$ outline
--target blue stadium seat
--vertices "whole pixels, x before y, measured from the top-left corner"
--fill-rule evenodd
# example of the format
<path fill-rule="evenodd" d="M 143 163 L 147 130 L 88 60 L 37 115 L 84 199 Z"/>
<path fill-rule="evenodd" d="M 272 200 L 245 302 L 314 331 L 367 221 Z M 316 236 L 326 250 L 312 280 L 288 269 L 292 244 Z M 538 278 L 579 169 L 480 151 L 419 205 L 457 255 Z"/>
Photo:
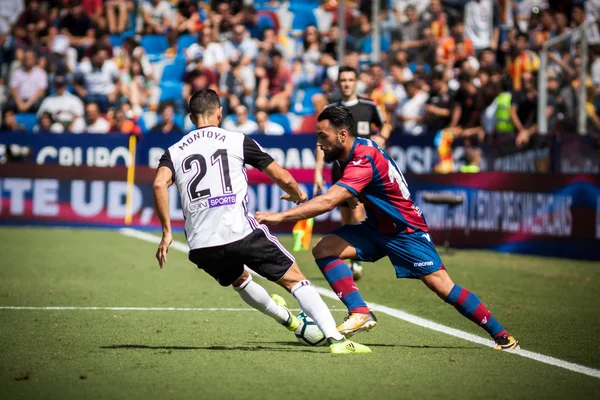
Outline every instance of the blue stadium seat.
<path fill-rule="evenodd" d="M 120 47 L 122 44 L 124 40 L 124 39 L 123 35 L 117 34 L 111 34 L 109 40 L 110 44 L 114 47 Z"/>
<path fill-rule="evenodd" d="M 174 119 L 175 124 L 181 129 L 184 130 L 185 124 L 185 119 L 184 115 L 177 113 L 179 114 L 175 114 Z"/>
<path fill-rule="evenodd" d="M 294 30 L 300 31 L 304 30 L 307 26 L 312 25 L 317 25 L 316 17 L 314 15 L 312 8 L 303 10 L 299 10 L 295 12 L 293 20 L 291 29 Z"/>
<path fill-rule="evenodd" d="M 269 120 L 275 123 L 282 125 L 284 129 L 285 134 L 291 134 L 292 132 L 291 124 L 288 118 L 285 114 L 277 113 L 276 114 L 272 114 L 269 116 Z"/>
<path fill-rule="evenodd" d="M 166 37 L 163 35 L 147 35 L 142 37 L 141 42 L 142 47 L 143 47 L 148 55 L 159 55 L 165 52 L 168 47 L 168 43 Z"/>
<path fill-rule="evenodd" d="M 32 132 L 34 127 L 37 123 L 37 117 L 35 113 L 17 113 L 16 115 L 16 119 L 18 123 L 24 125 L 25 128 L 27 132 Z"/>
<path fill-rule="evenodd" d="M 170 100 L 181 101 L 182 97 L 183 83 L 181 82 L 169 81 L 165 81 L 160 84 L 161 91 L 160 102 Z"/>
<path fill-rule="evenodd" d="M 183 53 L 188 47 L 197 42 L 197 38 L 195 35 L 191 35 L 187 34 L 189 35 L 184 35 L 180 36 L 177 42 L 178 54 L 183 54 Z"/>
<path fill-rule="evenodd" d="M 185 59 L 181 56 L 177 56 L 172 64 L 169 64 L 164 67 L 162 75 L 162 81 L 172 81 L 181 82 L 184 76 L 185 72 Z"/>

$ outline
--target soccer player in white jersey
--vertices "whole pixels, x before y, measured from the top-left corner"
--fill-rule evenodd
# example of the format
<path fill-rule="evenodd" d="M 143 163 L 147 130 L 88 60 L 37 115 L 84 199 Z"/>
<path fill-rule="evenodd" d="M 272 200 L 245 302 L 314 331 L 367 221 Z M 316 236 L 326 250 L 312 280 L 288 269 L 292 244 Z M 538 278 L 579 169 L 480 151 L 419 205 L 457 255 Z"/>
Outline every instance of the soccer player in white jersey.
<path fill-rule="evenodd" d="M 271 297 L 263 287 L 256 283 L 245 269 L 244 265 L 288 290 L 298 301 L 303 311 L 314 320 L 327 338 L 330 351 L 337 354 L 371 353 L 368 347 L 345 339 L 337 330 L 333 316 L 315 289 L 300 270 L 293 257 L 269 231 L 266 226 L 259 224 L 247 209 L 247 197 L 248 185 L 245 164 L 249 164 L 267 174 L 285 193 L 281 198 L 298 204 L 307 201 L 306 193 L 302 192 L 289 172 L 281 167 L 252 139 L 241 133 L 221 129 L 222 111 L 217 93 L 211 89 L 194 92 L 189 101 L 190 118 L 197 128 L 169 148 L 161 158 L 153 187 L 155 206 L 162 225 L 163 235 L 156 254 L 161 269 L 166 262 L 168 249 L 172 241 L 169 207 L 168 187 L 175 183 L 179 191 L 185 220 L 185 232 L 190 249 L 189 259 L 224 286 L 232 285 L 234 289 L 246 303 L 274 319 L 292 331 L 296 330 L 300 323 L 297 317 L 290 313 L 281 297 L 275 295 Z"/>

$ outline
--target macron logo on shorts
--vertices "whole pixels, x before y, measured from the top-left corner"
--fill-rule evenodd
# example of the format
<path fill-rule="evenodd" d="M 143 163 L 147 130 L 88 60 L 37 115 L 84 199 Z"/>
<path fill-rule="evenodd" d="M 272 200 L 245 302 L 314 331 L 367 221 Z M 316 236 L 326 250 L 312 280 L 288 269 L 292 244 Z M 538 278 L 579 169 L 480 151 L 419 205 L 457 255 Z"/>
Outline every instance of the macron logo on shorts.
<path fill-rule="evenodd" d="M 427 261 L 425 262 L 418 262 L 413 264 L 414 267 L 420 267 L 433 266 L 434 264 L 434 262 L 432 261 Z"/>

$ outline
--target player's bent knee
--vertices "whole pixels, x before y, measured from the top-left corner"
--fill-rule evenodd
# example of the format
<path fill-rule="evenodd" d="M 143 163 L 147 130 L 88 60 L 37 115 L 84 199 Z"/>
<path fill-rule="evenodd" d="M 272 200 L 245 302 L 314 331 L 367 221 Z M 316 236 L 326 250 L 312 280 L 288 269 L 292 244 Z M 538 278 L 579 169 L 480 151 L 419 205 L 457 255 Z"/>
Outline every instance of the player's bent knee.
<path fill-rule="evenodd" d="M 242 275 L 242 276 L 232 283 L 232 286 L 234 290 L 238 291 L 243 289 L 252 281 L 252 277 L 245 269 Z M 224 283 L 218 282 L 223 286 L 230 286 L 224 282 Z"/>
<path fill-rule="evenodd" d="M 305 275 L 301 271 L 298 265 L 295 262 L 286 273 L 277 283 L 289 291 L 299 282 L 303 281 L 307 279 Z"/>

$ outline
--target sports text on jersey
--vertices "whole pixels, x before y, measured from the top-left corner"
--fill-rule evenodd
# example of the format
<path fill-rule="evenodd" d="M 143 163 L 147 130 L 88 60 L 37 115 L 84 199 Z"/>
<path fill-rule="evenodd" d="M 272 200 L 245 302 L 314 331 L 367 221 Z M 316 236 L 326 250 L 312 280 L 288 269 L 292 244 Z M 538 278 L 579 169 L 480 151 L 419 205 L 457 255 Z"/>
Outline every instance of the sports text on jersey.
<path fill-rule="evenodd" d="M 195 141 L 201 138 L 211 138 L 217 140 L 219 140 L 224 143 L 227 137 L 223 132 L 217 132 L 205 130 L 196 130 L 192 135 L 188 135 L 187 139 L 178 146 L 180 150 L 184 150 L 187 146 L 192 144 Z"/>
<path fill-rule="evenodd" d="M 236 194 L 222 196 L 212 197 L 205 200 L 200 200 L 190 204 L 188 208 L 191 213 L 197 212 L 216 207 L 231 205 L 236 203 Z"/>

